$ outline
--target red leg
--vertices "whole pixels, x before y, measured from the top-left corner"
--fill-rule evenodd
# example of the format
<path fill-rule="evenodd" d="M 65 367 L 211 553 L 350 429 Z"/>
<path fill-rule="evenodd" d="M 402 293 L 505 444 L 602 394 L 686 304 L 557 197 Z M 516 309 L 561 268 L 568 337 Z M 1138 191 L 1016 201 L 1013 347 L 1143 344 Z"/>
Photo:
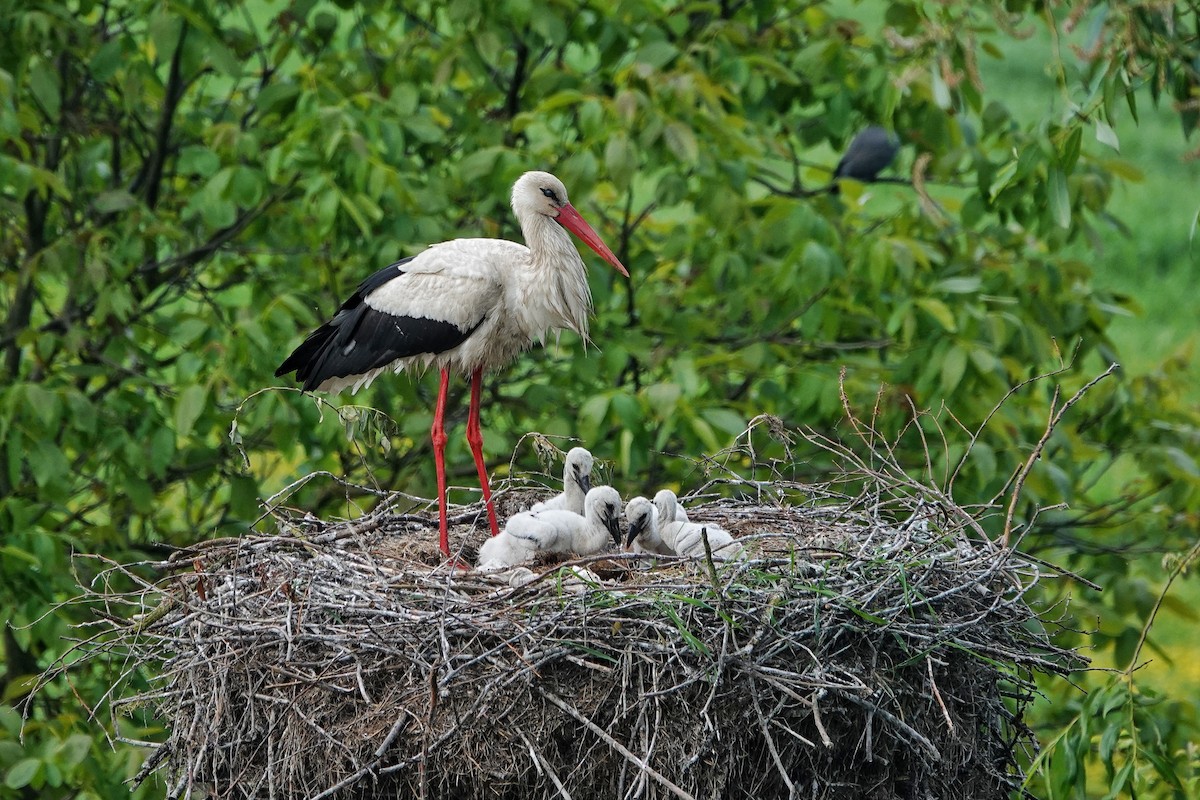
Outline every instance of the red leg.
<path fill-rule="evenodd" d="M 473 455 L 491 528 L 491 535 L 498 535 L 499 531 L 482 452 L 483 439 L 480 424 L 480 404 L 482 373 L 482 368 L 478 368 L 472 373 L 469 412 L 467 426 L 467 439 Z"/>
<path fill-rule="evenodd" d="M 448 391 L 449 371 L 444 367 L 440 374 L 440 385 L 431 432 L 431 438 L 433 444 L 438 491 L 439 513 L 439 546 L 444 555 L 450 556 L 448 536 L 447 503 L 447 491 L 444 458 L 444 454 L 447 438 L 444 428 L 444 417 Z"/>

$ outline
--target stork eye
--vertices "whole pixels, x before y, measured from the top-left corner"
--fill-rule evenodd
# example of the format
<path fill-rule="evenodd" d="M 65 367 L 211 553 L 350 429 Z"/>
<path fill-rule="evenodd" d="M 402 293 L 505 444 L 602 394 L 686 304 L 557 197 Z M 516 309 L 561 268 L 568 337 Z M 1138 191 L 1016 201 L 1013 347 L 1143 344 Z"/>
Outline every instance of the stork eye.
<path fill-rule="evenodd" d="M 547 188 L 541 188 L 541 191 L 544 196 L 552 200 L 557 203 L 559 200 L 554 190 Z"/>

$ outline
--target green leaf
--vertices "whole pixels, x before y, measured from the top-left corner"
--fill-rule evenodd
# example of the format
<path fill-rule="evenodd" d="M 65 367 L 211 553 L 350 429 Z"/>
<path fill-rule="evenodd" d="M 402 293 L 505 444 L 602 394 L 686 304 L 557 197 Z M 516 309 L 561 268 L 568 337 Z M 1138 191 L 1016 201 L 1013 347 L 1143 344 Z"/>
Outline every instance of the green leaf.
<path fill-rule="evenodd" d="M 185 175 L 194 175 L 207 178 L 212 176 L 220 167 L 221 162 L 219 156 L 209 148 L 195 145 L 191 145 L 181 148 L 178 158 L 178 170 Z"/>
<path fill-rule="evenodd" d="M 741 434 L 746 428 L 746 420 L 742 415 L 728 409 L 718 408 L 711 408 L 701 411 L 701 416 L 716 428 L 734 436 Z"/>
<path fill-rule="evenodd" d="M 1069 131 L 1064 141 L 1059 154 L 1059 164 L 1065 173 L 1070 173 L 1074 168 L 1076 164 L 1081 150 L 1082 138 L 1082 129 L 1077 127 Z"/>
<path fill-rule="evenodd" d="M 100 47 L 92 58 L 89 67 L 91 79 L 101 83 L 106 82 L 112 78 L 117 69 L 121 66 L 125 39 L 124 37 L 114 37 Z"/>
<path fill-rule="evenodd" d="M 633 144 L 629 137 L 623 133 L 617 133 L 609 140 L 605 148 L 605 163 L 609 178 L 619 187 L 627 187 L 637 166 L 637 159 Z"/>
<path fill-rule="evenodd" d="M 206 57 L 218 71 L 231 78 L 237 78 L 241 76 L 243 69 L 242 63 L 237 57 L 232 50 L 216 39 L 208 38 L 203 44 Z"/>
<path fill-rule="evenodd" d="M 124 190 L 113 190 L 100 193 L 95 199 L 94 204 L 96 210 L 105 213 L 124 211 L 136 205 L 138 200 Z"/>
<path fill-rule="evenodd" d="M 29 409 L 39 420 L 43 429 L 52 430 L 58 425 L 61 417 L 62 404 L 57 394 L 36 383 L 24 384 L 24 396 Z"/>
<path fill-rule="evenodd" d="M 175 454 L 176 432 L 164 426 L 155 431 L 149 438 L 149 449 L 147 467 L 151 475 L 158 477 L 165 475 L 166 470 Z"/>
<path fill-rule="evenodd" d="M 676 405 L 681 398 L 682 392 L 677 384 L 664 382 L 650 385 L 645 390 L 647 400 L 652 409 L 665 416 L 672 414 Z"/>
<path fill-rule="evenodd" d="M 694 134 L 689 127 L 677 122 L 673 122 L 668 124 L 664 130 L 664 138 L 669 149 L 677 158 L 686 163 L 695 162 L 699 155 L 699 148 Z"/>
<path fill-rule="evenodd" d="M 268 85 L 259 92 L 256 103 L 259 114 L 266 114 L 278 109 L 282 111 L 288 106 L 294 103 L 295 99 L 300 95 L 300 88 L 291 82 L 277 82 Z"/>
<path fill-rule="evenodd" d="M 710 454 L 715 453 L 721 449 L 722 445 L 709 423 L 702 418 L 697 416 L 692 416 L 689 421 L 690 426 L 704 447 L 706 452 Z"/>
<path fill-rule="evenodd" d="M 14 739 L 18 738 L 23 724 L 20 712 L 8 704 L 0 704 L 0 729 L 7 733 L 10 737 Z"/>
<path fill-rule="evenodd" d="M 632 396 L 624 394 L 615 394 L 611 400 L 611 407 L 618 421 L 624 428 L 628 429 L 638 426 L 641 420 L 641 412 L 636 401 Z"/>
<path fill-rule="evenodd" d="M 678 53 L 678 49 L 670 43 L 665 41 L 647 43 L 636 52 L 635 59 L 640 62 L 648 64 L 656 69 L 660 69 L 667 65 Z"/>
<path fill-rule="evenodd" d="M 46 61 L 37 61 L 29 73 L 29 83 L 32 94 L 46 116 L 53 121 L 57 119 L 61 105 L 61 95 L 58 75 Z"/>
<path fill-rule="evenodd" d="M 1054 222 L 1060 227 L 1069 228 L 1071 224 L 1071 208 L 1066 176 L 1063 170 L 1057 166 L 1051 166 L 1049 170 L 1047 190 L 1048 194 L 1048 202 Z"/>
<path fill-rule="evenodd" d="M 23 561 L 35 567 L 40 567 L 42 562 L 33 554 L 27 551 L 11 545 L 0 546 L 0 554 Z"/>
<path fill-rule="evenodd" d="M 680 636 L 687 644 L 691 648 L 707 656 L 711 654 L 709 648 L 697 637 L 691 632 L 681 618 L 673 605 L 669 602 L 659 602 L 659 607 L 671 620 Z"/>
<path fill-rule="evenodd" d="M 491 175 L 495 168 L 498 159 L 505 149 L 498 147 L 490 147 L 481 149 L 466 156 L 459 164 L 459 175 L 462 180 L 471 183 L 479 181 L 486 177 Z"/>
<path fill-rule="evenodd" d="M 944 358 L 941 371 L 941 388 L 944 395 L 951 395 L 960 383 L 965 373 L 968 357 L 967 351 L 959 345 L 954 345 L 949 349 Z"/>
<path fill-rule="evenodd" d="M 964 276 L 943 279 L 935 283 L 933 287 L 938 292 L 949 294 L 971 294 L 979 291 L 982 287 L 982 278 L 978 276 Z"/>
<path fill-rule="evenodd" d="M 1123 795 L 1130 778 L 1136 765 L 1135 760 L 1127 760 L 1117 772 L 1109 787 L 1109 791 L 1105 796 L 1105 800 L 1113 800 Z"/>
<path fill-rule="evenodd" d="M 580 91 L 573 89 L 556 92 L 550 96 L 539 102 L 537 108 L 538 112 L 543 114 L 563 108 L 567 108 L 575 106 L 582 102 L 585 96 Z"/>
<path fill-rule="evenodd" d="M 257 205 L 262 199 L 264 195 L 265 185 L 262 173 L 258 170 L 243 166 L 239 166 L 233 169 L 228 186 L 229 197 L 239 206 L 245 208 Z"/>
<path fill-rule="evenodd" d="M 67 479 L 70 474 L 70 463 L 63 451 L 50 440 L 41 440 L 33 443 L 27 451 L 28 464 L 36 483 L 39 487 L 49 487 Z"/>
<path fill-rule="evenodd" d="M 31 784 L 36 778 L 42 769 L 42 761 L 35 758 L 25 758 L 13 765 L 8 771 L 5 778 L 5 785 L 11 789 L 20 789 Z"/>
<path fill-rule="evenodd" d="M 71 735 L 63 742 L 58 751 L 59 760 L 68 768 L 78 766 L 87 758 L 91 750 L 92 740 L 90 736 L 80 733 Z"/>
<path fill-rule="evenodd" d="M 937 106 L 943 110 L 948 111 L 952 108 L 953 103 L 951 94 L 948 86 L 942 76 L 939 65 L 935 63 L 931 68 L 931 85 L 934 102 Z"/>
<path fill-rule="evenodd" d="M 236 517 L 243 520 L 252 521 L 259 515 L 260 511 L 258 503 L 258 484 L 253 478 L 240 475 L 230 477 L 230 512 Z"/>
<path fill-rule="evenodd" d="M 175 406 L 174 419 L 176 436 L 180 439 L 186 439 L 192 432 L 195 424 L 204 410 L 206 402 L 208 390 L 205 385 L 197 384 L 188 385 L 180 394 Z"/>
<path fill-rule="evenodd" d="M 588 399 L 579 410 L 578 414 L 580 421 L 584 425 L 584 429 L 593 435 L 597 434 L 600 430 L 607 413 L 610 401 L 609 394 L 599 394 Z"/>
<path fill-rule="evenodd" d="M 1108 146 L 1118 152 L 1120 151 L 1119 140 L 1117 135 L 1111 126 L 1097 117 L 1096 122 L 1096 137 L 1099 142 Z"/>
<path fill-rule="evenodd" d="M 554 44 L 564 42 L 568 37 L 568 29 L 561 17 L 554 13 L 554 8 L 549 6 L 542 6 L 537 13 L 530 15 L 530 26 L 549 43 Z"/>
<path fill-rule="evenodd" d="M 1164 451 L 1168 458 L 1175 467 L 1189 477 L 1194 478 L 1200 477 L 1200 469 L 1195 458 L 1180 448 L 1176 447 L 1166 447 Z"/>
<path fill-rule="evenodd" d="M 957 332 L 958 328 L 953 312 L 944 302 L 936 298 L 922 297 L 915 301 L 916 305 L 927 313 L 945 330 L 952 333 Z"/>
<path fill-rule="evenodd" d="M 832 277 L 834 260 L 835 256 L 829 249 L 814 241 L 809 241 L 804 244 L 801 261 L 803 272 L 806 278 L 806 282 L 814 288 L 826 287 Z"/>

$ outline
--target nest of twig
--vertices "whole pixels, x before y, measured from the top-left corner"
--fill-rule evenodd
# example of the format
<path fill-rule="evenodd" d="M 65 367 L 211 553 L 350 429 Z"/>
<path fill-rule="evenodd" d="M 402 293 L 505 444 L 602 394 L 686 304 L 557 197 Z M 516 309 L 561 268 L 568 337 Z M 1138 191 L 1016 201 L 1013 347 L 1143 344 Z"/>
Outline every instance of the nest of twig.
<path fill-rule="evenodd" d="M 1002 798 L 1019 792 L 1028 753 L 1037 744 L 1022 719 L 1036 672 L 1063 673 L 1081 666 L 1077 655 L 1055 647 L 1025 597 L 1047 569 L 981 538 L 977 520 L 936 491 L 878 473 L 857 473 L 852 489 L 728 478 L 709 483 L 704 503 L 687 503 L 692 518 L 719 523 L 741 537 L 751 557 L 726 563 L 613 555 L 537 567 L 538 580 L 513 588 L 501 578 L 431 566 L 435 521 L 429 513 L 397 514 L 393 504 L 352 522 L 327 523 L 277 512 L 278 533 L 204 543 L 158 566 L 162 578 L 146 582 L 143 571 L 112 564 L 90 591 L 105 611 L 89 655 L 124 658 L 126 675 L 145 674 L 140 692 L 129 680 L 114 687 L 113 714 L 148 705 L 167 725 L 168 737 L 154 748 L 140 777 L 159 772 L 171 796 L 526 798 L 530 797 L 831 798 Z M 459 524 L 454 532 L 468 554 L 487 526 Z"/>

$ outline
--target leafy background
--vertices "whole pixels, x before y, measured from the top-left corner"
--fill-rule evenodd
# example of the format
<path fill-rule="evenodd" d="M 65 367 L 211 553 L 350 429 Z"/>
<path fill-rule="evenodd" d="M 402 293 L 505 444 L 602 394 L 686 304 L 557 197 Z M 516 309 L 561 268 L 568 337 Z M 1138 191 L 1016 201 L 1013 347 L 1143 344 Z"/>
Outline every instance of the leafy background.
<path fill-rule="evenodd" d="M 0 604 L 5 610 L 0 716 L 0 797 L 116 797 L 143 757 L 132 745 L 110 746 L 90 714 L 121 665 L 75 672 L 35 695 L 21 741 L 19 709 L 39 672 L 65 653 L 74 613 L 59 606 L 94 567 L 71 556 L 85 551 L 124 561 L 161 556 L 169 546 L 243 531 L 260 516 L 260 502 L 315 469 L 345 480 L 312 480 L 287 501 L 326 514 L 358 514 L 381 487 L 431 495 L 428 435 L 432 381 L 383 380 L 335 413 L 292 390 L 259 391 L 297 339 L 377 266 L 454 235 L 519 236 L 505 200 L 512 181 L 527 168 L 551 168 L 633 273 L 632 284 L 594 268 L 594 348 L 569 335 L 523 358 L 486 390 L 486 454 L 495 473 L 539 467 L 521 435 L 531 430 L 579 438 L 612 467 L 612 480 L 625 491 L 699 479 L 687 460 L 725 447 L 761 412 L 837 436 L 844 428 L 838 376 L 856 409 L 878 408 L 880 428 L 896 433 L 921 409 L 920 430 L 947 432 L 926 477 L 944 483 L 976 430 L 1008 389 L 1037 374 L 1061 371 L 1016 393 L 987 424 L 952 486 L 959 503 L 990 502 L 1040 439 L 1057 389 L 1069 395 L 1115 360 L 1125 367 L 1071 410 L 1027 480 L 1018 521 L 1036 520 L 1021 547 L 1063 563 L 1105 591 L 1062 580 L 1041 601 L 1071 596 L 1072 641 L 1113 671 L 1079 674 L 1076 685 L 1046 685 L 1034 721 L 1044 748 L 1029 790 L 1041 797 L 1188 797 L 1200 793 L 1193 610 L 1200 593 L 1187 567 L 1195 559 L 1200 499 L 1195 230 L 1197 167 L 1188 143 L 1200 111 L 1195 3 L 981 3 L 558 2 L 278 2 L 0 2 L 0 371 Z M 897 130 L 904 146 L 888 183 L 819 192 L 851 135 L 870 122 Z M 161 737 L 160 722 L 142 717 L 107 733 L 138 741 Z M 452 436 L 448 461 L 465 487 L 475 480 L 462 436 Z M 916 474 L 926 460 L 919 436 L 899 440 Z M 822 459 L 807 453 L 795 465 L 799 477 L 822 478 Z M 159 797 L 165 788 L 150 782 L 134 794 Z"/>

